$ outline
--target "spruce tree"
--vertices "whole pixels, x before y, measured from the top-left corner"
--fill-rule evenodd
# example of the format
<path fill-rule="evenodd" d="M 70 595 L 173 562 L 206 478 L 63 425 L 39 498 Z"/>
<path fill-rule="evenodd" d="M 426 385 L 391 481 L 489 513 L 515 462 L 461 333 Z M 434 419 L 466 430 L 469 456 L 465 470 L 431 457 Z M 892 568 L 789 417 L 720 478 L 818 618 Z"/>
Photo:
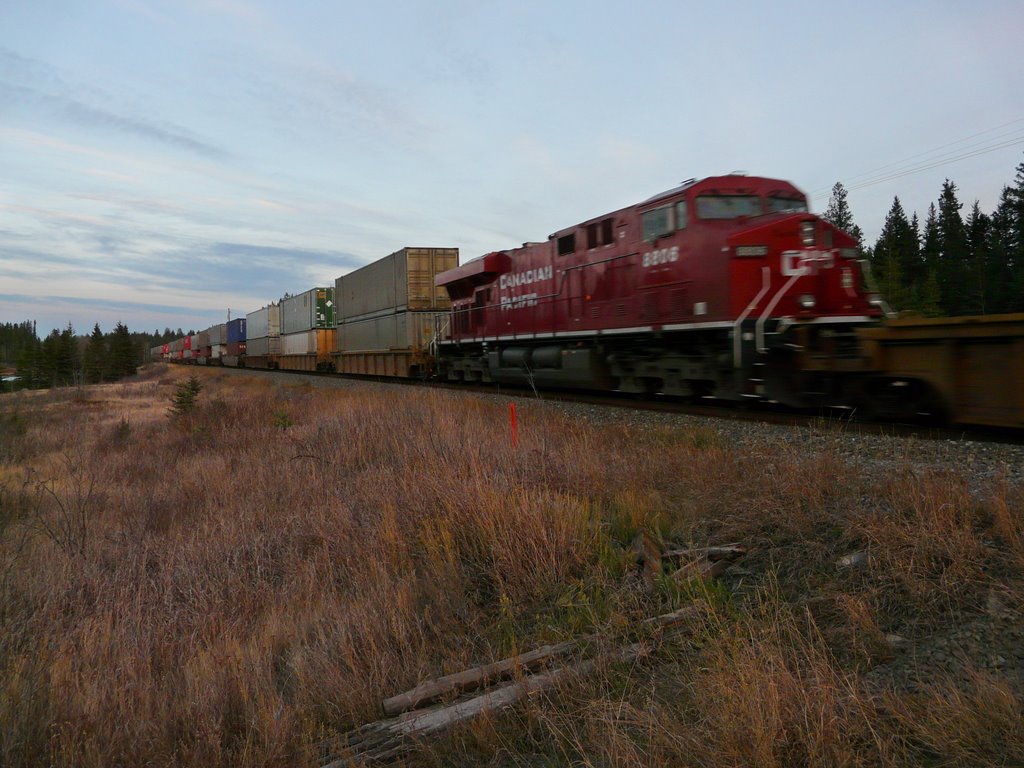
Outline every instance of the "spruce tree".
<path fill-rule="evenodd" d="M 907 218 L 898 197 L 895 197 L 878 240 L 873 248 L 873 269 L 885 298 L 894 308 L 903 309 L 913 308 L 915 291 L 919 291 L 923 282 L 923 266 L 920 260 L 920 251 L 917 235 Z"/>
<path fill-rule="evenodd" d="M 70 321 L 66 328 L 60 331 L 57 361 L 57 375 L 58 383 L 65 385 L 76 384 L 80 379 L 80 369 L 77 344 L 73 327 Z"/>
<path fill-rule="evenodd" d="M 1014 186 L 1009 189 L 1010 240 L 1006 247 L 1009 254 L 1010 292 L 1009 305 L 1010 311 L 1019 312 L 1024 311 L 1024 161 L 1017 166 Z"/>
<path fill-rule="evenodd" d="M 833 188 L 828 206 L 822 217 L 840 229 L 848 233 L 857 240 L 859 248 L 863 249 L 863 231 L 854 223 L 852 212 L 847 201 L 847 191 L 841 182 L 837 182 Z"/>
<path fill-rule="evenodd" d="M 981 212 L 979 203 L 976 199 L 973 205 L 966 226 L 968 246 L 968 255 L 967 270 L 968 280 L 965 286 L 965 304 L 964 311 L 968 314 L 986 314 L 992 312 L 992 300 L 989 283 L 992 257 L 990 249 L 990 240 L 991 218 Z"/>
<path fill-rule="evenodd" d="M 1011 294 L 1014 281 L 1013 258 L 1014 226 L 1012 191 L 1010 187 L 1004 187 L 997 207 L 990 219 L 988 252 L 990 256 L 988 268 L 989 303 L 992 313 L 1002 313 L 1014 311 L 1014 300 Z"/>
<path fill-rule="evenodd" d="M 133 375 L 137 372 L 137 356 L 135 346 L 127 327 L 122 323 L 118 321 L 109 343 L 109 360 L 110 366 L 109 371 L 112 378 L 120 378 Z"/>
<path fill-rule="evenodd" d="M 107 345 L 103 334 L 98 323 L 96 323 L 89 339 L 84 355 L 83 369 L 86 383 L 94 384 L 102 381 L 105 374 L 105 365 L 107 358 Z"/>
<path fill-rule="evenodd" d="M 939 260 L 938 275 L 942 297 L 942 303 L 945 314 L 954 315 L 963 314 L 967 311 L 968 299 L 965 289 L 970 280 L 969 271 L 969 256 L 966 230 L 960 212 L 962 205 L 957 198 L 955 184 L 946 178 L 939 200 L 937 225 L 939 236 Z"/>

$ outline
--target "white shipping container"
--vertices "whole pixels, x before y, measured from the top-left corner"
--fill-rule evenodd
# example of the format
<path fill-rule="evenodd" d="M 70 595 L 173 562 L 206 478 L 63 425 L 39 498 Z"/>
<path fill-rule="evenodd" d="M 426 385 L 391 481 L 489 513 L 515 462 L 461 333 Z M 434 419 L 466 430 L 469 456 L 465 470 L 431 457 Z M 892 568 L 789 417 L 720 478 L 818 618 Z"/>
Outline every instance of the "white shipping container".
<path fill-rule="evenodd" d="M 280 336 L 280 305 L 272 304 L 246 315 L 246 340 Z"/>
<path fill-rule="evenodd" d="M 281 345 L 281 354 L 286 355 L 292 355 L 317 354 L 317 332 L 314 330 L 298 333 L 285 334 L 280 337 Z"/>
<path fill-rule="evenodd" d="M 210 357 L 214 359 L 218 359 L 224 355 L 226 351 L 226 344 L 211 344 L 211 350 Z"/>
<path fill-rule="evenodd" d="M 246 347 L 246 352 L 247 356 L 257 356 L 276 355 L 280 354 L 280 336 L 271 336 L 273 337 L 251 338 L 247 338 Z"/>
<path fill-rule="evenodd" d="M 220 345 L 226 343 L 226 324 L 221 324 L 210 327 L 209 331 L 210 345 Z"/>
<path fill-rule="evenodd" d="M 282 299 L 280 305 L 281 316 L 280 325 L 281 334 L 291 334 L 318 328 L 333 328 L 335 323 L 334 306 L 334 286 L 314 288 L 297 295 Z"/>
<path fill-rule="evenodd" d="M 382 317 L 346 322 L 338 327 L 338 350 L 342 352 L 400 350 L 423 351 L 434 338 L 437 329 L 447 318 L 447 312 L 433 312 L 406 311 Z"/>

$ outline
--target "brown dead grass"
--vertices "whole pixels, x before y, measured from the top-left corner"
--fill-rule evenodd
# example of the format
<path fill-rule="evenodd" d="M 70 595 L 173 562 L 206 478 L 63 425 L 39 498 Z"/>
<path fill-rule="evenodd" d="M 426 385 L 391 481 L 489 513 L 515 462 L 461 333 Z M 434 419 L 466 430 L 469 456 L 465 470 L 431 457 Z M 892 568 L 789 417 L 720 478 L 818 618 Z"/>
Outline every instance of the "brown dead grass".
<path fill-rule="evenodd" d="M 323 740 L 377 717 L 381 700 L 424 679 L 596 628 L 617 637 L 640 618 L 698 597 L 712 608 L 707 622 L 688 640 L 655 645 L 642 664 L 600 664 L 600 672 L 503 718 L 483 721 L 413 754 L 417 764 L 814 765 L 996 764 L 1024 753 L 1020 692 L 1006 679 L 980 669 L 969 683 L 933 674 L 913 693 L 867 682 L 872 665 L 894 659 L 885 632 L 932 632 L 974 606 L 997 580 L 1005 592 L 1023 575 L 1021 489 L 998 477 L 981 498 L 956 472 L 920 474 L 898 465 L 881 489 L 852 473 L 836 453 L 787 447 L 767 456 L 734 447 L 711 430 L 587 427 L 528 402 L 520 407 L 520 447 L 509 445 L 505 407 L 482 399 L 416 390 L 322 389 L 219 372 L 153 368 L 131 383 L 4 398 L 0 407 L 0 761 L 3 765 L 319 765 Z M 752 550 L 737 590 L 670 585 L 648 592 L 630 570 L 628 544 L 640 527 L 673 542 L 744 541 Z M 175 419 L 166 413 L 175 383 L 193 372 L 204 382 L 195 412 Z M 835 559 L 857 548 L 870 553 L 870 568 L 836 572 Z"/>

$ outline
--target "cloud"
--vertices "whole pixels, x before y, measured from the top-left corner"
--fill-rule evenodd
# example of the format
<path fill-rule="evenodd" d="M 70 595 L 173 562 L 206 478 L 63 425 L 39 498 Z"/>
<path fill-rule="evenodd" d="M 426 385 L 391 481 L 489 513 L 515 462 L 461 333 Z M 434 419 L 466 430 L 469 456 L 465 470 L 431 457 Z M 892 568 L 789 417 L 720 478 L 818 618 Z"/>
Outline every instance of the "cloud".
<path fill-rule="evenodd" d="M 227 150 L 195 135 L 186 129 L 166 121 L 156 121 L 131 115 L 120 114 L 101 105 L 83 101 L 79 95 L 91 95 L 97 100 L 103 98 L 101 93 L 69 84 L 55 70 L 44 63 L 23 57 L 8 49 L 0 47 L 0 101 L 9 107 L 18 106 L 41 110 L 55 116 L 59 116 L 77 125 L 136 136 L 145 140 L 213 159 L 222 160 L 229 157 Z"/>

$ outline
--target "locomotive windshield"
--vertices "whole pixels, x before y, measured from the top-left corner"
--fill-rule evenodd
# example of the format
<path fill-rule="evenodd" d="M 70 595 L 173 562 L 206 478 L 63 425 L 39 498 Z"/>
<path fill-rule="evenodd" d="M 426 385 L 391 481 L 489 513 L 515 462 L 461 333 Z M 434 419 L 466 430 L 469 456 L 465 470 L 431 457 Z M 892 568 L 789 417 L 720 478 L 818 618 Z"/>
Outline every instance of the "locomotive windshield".
<path fill-rule="evenodd" d="M 808 208 L 806 202 L 801 198 L 791 198 L 776 196 L 772 196 L 767 199 L 767 209 L 769 213 L 796 212 L 807 212 Z"/>
<path fill-rule="evenodd" d="M 731 219 L 743 216 L 749 217 L 762 215 L 764 211 L 761 198 L 753 195 L 703 195 L 696 198 L 696 211 L 699 218 L 704 219 Z"/>

